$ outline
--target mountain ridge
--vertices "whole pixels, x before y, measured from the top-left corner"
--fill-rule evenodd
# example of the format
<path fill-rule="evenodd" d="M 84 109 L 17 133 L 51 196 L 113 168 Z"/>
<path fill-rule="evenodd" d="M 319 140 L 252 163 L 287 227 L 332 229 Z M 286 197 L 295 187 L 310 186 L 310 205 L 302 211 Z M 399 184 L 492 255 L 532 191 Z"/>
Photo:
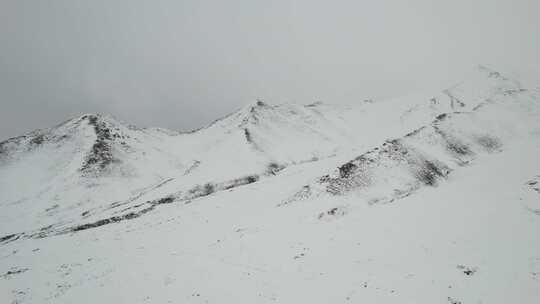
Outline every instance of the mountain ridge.
<path fill-rule="evenodd" d="M 540 297 L 537 287 L 540 270 L 538 183 L 540 161 L 540 90 L 526 88 L 492 69 L 478 68 L 464 81 L 440 91 L 397 99 L 344 105 L 312 104 L 308 105 L 252 103 L 190 134 L 155 128 L 136 128 L 103 114 L 83 114 L 45 131 L 36 131 L 0 145 L 0 276 L 12 302 L 29 302 L 121 302 L 298 302 L 331 303 L 359 301 L 378 303 L 446 303 L 507 302 L 535 303 Z M 129 282 L 144 287 L 119 295 L 117 286 L 109 282 Z M 101 291 L 88 296 L 88 289 Z"/>
<path fill-rule="evenodd" d="M 50 180 L 66 180 L 59 183 L 71 189 L 69 197 L 78 198 L 83 192 L 86 203 L 78 203 L 79 215 L 70 215 L 67 223 L 76 223 L 80 214 L 89 215 L 88 210 L 100 210 L 102 219 L 120 202 L 126 201 L 128 205 L 146 205 L 140 200 L 157 201 L 171 197 L 175 200 L 185 201 L 250 183 L 275 175 L 286 168 L 327 159 L 334 166 L 341 168 L 360 155 L 390 138 L 408 138 L 410 131 L 417 132 L 446 115 L 460 111 L 477 111 L 481 106 L 512 95 L 528 93 L 519 84 L 488 68 L 479 67 L 473 75 L 483 86 L 463 83 L 444 90 L 434 97 L 406 100 L 398 104 L 388 101 L 335 106 L 321 103 L 302 105 L 289 104 L 269 105 L 259 100 L 236 111 L 195 132 L 170 135 L 172 131 L 159 131 L 149 128 L 138 128 L 117 120 L 112 116 L 100 114 L 83 114 L 45 131 L 37 130 L 24 137 L 26 159 L 34 157 L 34 149 L 40 146 L 52 155 L 58 155 L 45 161 L 46 165 L 36 163 L 34 170 L 47 173 L 33 183 L 41 183 L 45 177 Z M 39 196 L 56 200 L 58 206 L 65 205 L 53 188 L 43 188 Z M 115 194 L 105 201 L 95 202 L 95 188 Z M 10 177 L 8 169 L 3 178 L 9 185 L 10 180 L 16 181 L 20 172 Z M 13 192 L 11 201 L 31 200 Z M 160 185 L 154 194 L 145 190 L 152 185 Z M 56 153 L 56 149 L 65 142 L 64 153 Z M 128 198 L 134 193 L 145 193 L 134 200 Z M 59 171 L 44 169 L 52 167 L 65 167 Z M 365 132 L 373 128 L 377 128 L 376 132 Z M 67 167 L 65 159 L 72 159 Z M 300 197 L 307 188 L 301 188 Z M 73 208 L 70 202 L 65 208 Z M 321 174 L 330 168 L 321 169 Z M 228 161 L 222 162 L 224 155 Z"/>

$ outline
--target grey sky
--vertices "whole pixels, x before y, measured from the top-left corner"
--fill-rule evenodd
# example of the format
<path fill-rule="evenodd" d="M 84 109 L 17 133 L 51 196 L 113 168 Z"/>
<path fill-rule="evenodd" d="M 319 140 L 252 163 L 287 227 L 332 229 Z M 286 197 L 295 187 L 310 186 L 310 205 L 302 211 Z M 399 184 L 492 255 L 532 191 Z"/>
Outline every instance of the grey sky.
<path fill-rule="evenodd" d="M 424 89 L 443 86 L 457 80 L 464 71 L 478 63 L 486 63 L 533 82 L 540 78 L 540 0 L 492 0 L 324 1 L 308 0 L 292 1 L 266 0 L 193 1 L 81 0 L 0 0 L 0 140 L 38 128 L 47 127 L 83 112 L 99 112 L 110 113 L 125 121 L 143 126 L 158 126 L 176 129 L 196 128 L 257 98 L 273 103 L 293 102 L 307 103 L 319 100 L 330 103 L 352 102 L 364 99 L 393 97 Z"/>

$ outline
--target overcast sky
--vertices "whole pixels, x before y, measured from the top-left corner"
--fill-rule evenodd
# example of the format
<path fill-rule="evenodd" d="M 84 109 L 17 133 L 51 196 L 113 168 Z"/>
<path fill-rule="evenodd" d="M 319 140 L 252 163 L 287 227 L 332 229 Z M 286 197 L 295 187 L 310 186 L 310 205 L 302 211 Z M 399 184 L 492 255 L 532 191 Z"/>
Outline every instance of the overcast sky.
<path fill-rule="evenodd" d="M 481 62 L 534 82 L 540 78 L 540 0 L 424 0 L 322 1 L 238 0 L 218 1 L 146 0 L 0 0 L 0 140 L 38 128 L 48 127 L 80 113 L 91 112 L 109 113 L 125 121 L 142 126 L 157 126 L 181 130 L 199 127 L 259 97 L 270 103 L 309 103 L 320 100 L 329 103 L 353 102 L 369 98 L 387 98 L 452 84 L 468 69 Z"/>

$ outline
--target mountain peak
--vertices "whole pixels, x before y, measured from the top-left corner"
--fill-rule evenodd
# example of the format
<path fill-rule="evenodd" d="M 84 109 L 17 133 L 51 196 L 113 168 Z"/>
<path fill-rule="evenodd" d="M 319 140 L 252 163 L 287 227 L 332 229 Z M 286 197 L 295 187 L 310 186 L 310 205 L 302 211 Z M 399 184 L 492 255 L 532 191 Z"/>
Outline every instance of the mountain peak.
<path fill-rule="evenodd" d="M 272 106 L 260 99 L 256 99 L 255 101 L 249 103 L 240 110 L 241 112 L 248 113 L 253 113 L 258 110 L 272 107 Z"/>
<path fill-rule="evenodd" d="M 86 113 L 77 117 L 70 120 L 69 119 L 70 122 L 79 123 L 85 121 L 87 121 L 89 124 L 94 125 L 99 123 L 103 123 L 111 125 L 128 125 L 125 123 L 120 121 L 112 115 L 100 113 Z"/>

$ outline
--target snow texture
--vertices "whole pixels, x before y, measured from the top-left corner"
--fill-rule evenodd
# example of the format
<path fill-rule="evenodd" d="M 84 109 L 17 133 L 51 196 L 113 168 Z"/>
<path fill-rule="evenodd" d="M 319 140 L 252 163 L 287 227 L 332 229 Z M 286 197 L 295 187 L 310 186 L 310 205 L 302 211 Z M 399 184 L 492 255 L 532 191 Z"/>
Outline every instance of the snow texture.
<path fill-rule="evenodd" d="M 155 128 L 141 129 L 102 114 L 85 114 L 48 129 L 35 131 L 0 143 L 0 303 L 536 303 L 540 303 L 540 89 L 529 89 L 491 69 L 480 66 L 462 81 L 444 90 L 390 100 L 362 102 L 339 106 L 321 103 L 270 105 L 259 100 L 201 129 L 185 133 Z"/>

